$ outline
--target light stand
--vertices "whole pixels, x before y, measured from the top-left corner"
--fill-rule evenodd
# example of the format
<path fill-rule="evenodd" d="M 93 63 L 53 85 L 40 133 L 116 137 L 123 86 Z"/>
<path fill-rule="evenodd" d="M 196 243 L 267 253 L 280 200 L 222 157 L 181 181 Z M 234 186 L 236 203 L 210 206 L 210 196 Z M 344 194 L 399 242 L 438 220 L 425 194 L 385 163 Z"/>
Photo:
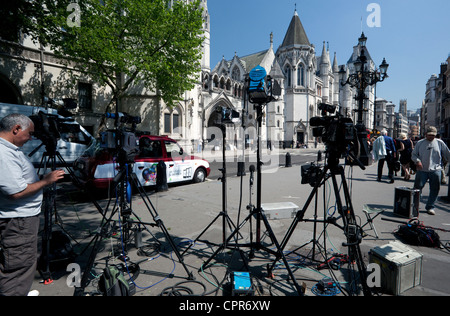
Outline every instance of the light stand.
<path fill-rule="evenodd" d="M 189 246 L 183 253 L 183 256 L 197 241 L 201 241 L 206 243 L 213 244 L 210 242 L 201 240 L 201 238 L 216 221 L 222 218 L 222 243 L 226 249 L 227 235 L 227 224 L 230 230 L 235 229 L 236 227 L 229 216 L 227 210 L 227 186 L 226 151 L 226 124 L 224 124 L 223 119 L 219 122 L 221 127 L 223 144 L 222 145 L 222 160 L 223 158 L 222 168 L 220 169 L 222 176 L 220 179 L 222 183 L 222 210 L 216 217 L 201 233 Z"/>
<path fill-rule="evenodd" d="M 268 103 L 274 100 L 272 93 L 272 85 L 271 78 L 266 75 L 264 68 L 258 66 L 250 72 L 249 101 L 254 104 L 256 110 L 257 124 L 257 190 L 257 196 L 256 207 L 249 206 L 250 211 L 248 216 L 244 219 L 242 223 L 238 223 L 238 227 L 234 230 L 225 242 L 214 252 L 212 256 L 203 263 L 201 269 L 206 266 L 222 251 L 227 247 L 232 249 L 246 247 L 250 248 L 250 257 L 253 257 L 255 251 L 264 251 L 283 260 L 289 276 L 296 290 L 300 296 L 304 295 L 304 290 L 298 284 L 286 258 L 266 217 L 263 213 L 261 205 L 262 189 L 262 177 L 261 144 L 261 132 L 263 112 L 263 106 Z M 230 242 L 245 224 L 249 221 L 251 222 L 252 217 L 256 217 L 256 242 L 251 241 L 246 244 L 231 244 Z M 264 224 L 268 235 L 273 245 L 275 245 L 276 251 L 265 246 L 261 242 L 261 224 Z M 267 80 L 267 90 L 265 80 Z M 271 275 L 271 270 L 267 272 Z"/>

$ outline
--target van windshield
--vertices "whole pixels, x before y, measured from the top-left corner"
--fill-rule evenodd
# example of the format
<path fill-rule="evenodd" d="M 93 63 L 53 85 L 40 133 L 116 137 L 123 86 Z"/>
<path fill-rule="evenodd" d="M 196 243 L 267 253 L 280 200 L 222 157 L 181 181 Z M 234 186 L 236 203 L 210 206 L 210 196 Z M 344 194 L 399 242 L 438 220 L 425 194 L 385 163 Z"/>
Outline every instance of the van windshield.
<path fill-rule="evenodd" d="M 73 132 L 67 133 L 61 133 L 61 140 L 68 142 L 82 144 L 88 145 L 90 143 L 91 139 L 81 131 L 80 132 L 74 133 Z"/>

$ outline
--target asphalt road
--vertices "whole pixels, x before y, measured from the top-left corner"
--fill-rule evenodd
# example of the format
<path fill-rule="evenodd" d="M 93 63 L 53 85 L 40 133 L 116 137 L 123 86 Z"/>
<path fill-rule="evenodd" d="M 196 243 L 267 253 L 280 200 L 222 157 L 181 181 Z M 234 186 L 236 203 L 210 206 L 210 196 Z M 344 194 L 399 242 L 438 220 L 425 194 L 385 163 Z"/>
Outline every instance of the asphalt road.
<path fill-rule="evenodd" d="M 296 150 L 290 150 L 291 164 L 294 165 L 300 165 L 307 164 L 317 159 L 317 152 L 320 150 L 307 150 L 300 149 Z M 262 156 L 263 166 L 263 170 L 271 168 L 284 167 L 286 164 L 286 151 L 281 151 L 274 154 Z M 210 162 L 211 172 L 208 178 L 211 180 L 218 180 L 222 175 L 221 169 L 223 168 L 223 163 L 222 159 L 211 159 L 205 158 Z M 238 176 L 238 160 L 234 157 L 226 157 L 226 169 L 227 177 L 234 177 Z M 248 156 L 247 154 L 244 164 L 245 173 L 248 173 L 251 165 L 256 167 L 257 161 L 255 155 Z"/>

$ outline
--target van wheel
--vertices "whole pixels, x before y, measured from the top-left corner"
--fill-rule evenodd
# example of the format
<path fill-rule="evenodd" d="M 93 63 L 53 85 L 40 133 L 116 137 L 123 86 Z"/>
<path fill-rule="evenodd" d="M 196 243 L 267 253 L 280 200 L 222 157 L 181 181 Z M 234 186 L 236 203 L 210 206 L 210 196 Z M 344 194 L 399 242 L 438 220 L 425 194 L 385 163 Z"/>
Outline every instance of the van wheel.
<path fill-rule="evenodd" d="M 194 183 L 200 183 L 205 181 L 206 177 L 206 173 L 204 169 L 199 168 L 199 169 L 196 170 L 193 180 Z"/>

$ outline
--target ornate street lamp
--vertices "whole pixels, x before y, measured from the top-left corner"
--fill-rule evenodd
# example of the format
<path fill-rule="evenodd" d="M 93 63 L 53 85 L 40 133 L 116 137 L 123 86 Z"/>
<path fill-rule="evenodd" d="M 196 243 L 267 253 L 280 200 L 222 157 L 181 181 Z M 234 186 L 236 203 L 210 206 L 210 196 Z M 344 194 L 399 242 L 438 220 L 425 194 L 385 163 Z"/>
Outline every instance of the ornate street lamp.
<path fill-rule="evenodd" d="M 366 166 L 370 165 L 372 160 L 368 150 L 367 139 L 367 132 L 363 118 L 363 113 L 368 110 L 364 108 L 364 100 L 368 99 L 365 92 L 368 87 L 374 85 L 379 82 L 381 82 L 388 78 L 387 72 L 389 65 L 384 58 L 383 61 L 379 68 L 372 71 L 366 66 L 367 62 L 367 58 L 365 54 L 365 49 L 367 38 L 363 32 L 358 41 L 360 49 L 359 55 L 357 59 L 353 64 L 355 68 L 355 72 L 350 74 L 346 80 L 346 71 L 343 65 L 339 72 L 340 82 L 342 86 L 348 85 L 351 87 L 356 89 L 357 93 L 354 99 L 358 101 L 358 107 L 356 111 L 358 114 L 356 127 L 358 131 L 358 135 L 360 143 L 360 161 Z"/>

